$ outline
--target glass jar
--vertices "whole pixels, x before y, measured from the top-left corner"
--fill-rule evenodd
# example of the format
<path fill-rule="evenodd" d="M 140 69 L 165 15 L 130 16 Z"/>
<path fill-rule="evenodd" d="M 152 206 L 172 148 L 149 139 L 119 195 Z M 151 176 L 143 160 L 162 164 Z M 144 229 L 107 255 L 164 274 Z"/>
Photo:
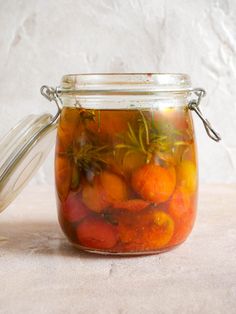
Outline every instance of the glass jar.
<path fill-rule="evenodd" d="M 65 234 L 74 246 L 86 251 L 110 254 L 143 254 L 166 251 L 180 244 L 188 237 L 195 222 L 198 185 L 196 149 L 194 131 L 189 102 L 192 91 L 189 76 L 181 74 L 103 74 L 99 75 L 64 75 L 58 94 L 63 104 L 58 126 L 55 161 L 55 171 L 58 213 L 60 224 Z"/>
<path fill-rule="evenodd" d="M 135 255 L 157 253 L 171 249 L 182 243 L 188 236 L 195 222 L 198 185 L 196 147 L 191 110 L 195 111 L 202 120 L 208 135 L 216 141 L 220 139 L 218 135 L 204 118 L 199 108 L 200 99 L 206 93 L 201 89 L 192 89 L 189 76 L 184 74 L 88 74 L 84 75 L 67 75 L 62 78 L 61 85 L 56 89 L 43 86 L 41 92 L 48 100 L 56 102 L 59 112 L 54 116 L 31 117 L 28 129 L 19 124 L 1 144 L 12 148 L 15 144 L 10 139 L 18 134 L 27 134 L 27 138 L 22 138 L 23 145 L 14 153 L 9 149 L 11 158 L 0 169 L 1 182 L 0 191 L 3 207 L 10 202 L 15 195 L 22 187 L 32 174 L 32 169 L 39 166 L 52 139 L 49 135 L 57 128 L 55 159 L 55 171 L 56 193 L 59 221 L 63 231 L 72 244 L 82 250 L 104 254 Z"/>

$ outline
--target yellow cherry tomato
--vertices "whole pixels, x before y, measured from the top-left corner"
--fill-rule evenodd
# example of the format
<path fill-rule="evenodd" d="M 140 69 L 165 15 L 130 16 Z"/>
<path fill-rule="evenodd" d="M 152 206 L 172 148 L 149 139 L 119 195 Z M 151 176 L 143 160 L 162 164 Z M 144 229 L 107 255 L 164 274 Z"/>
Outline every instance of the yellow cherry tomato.
<path fill-rule="evenodd" d="M 186 189 L 189 193 L 193 193 L 196 191 L 197 185 L 197 172 L 195 163 L 189 160 L 183 160 L 179 165 L 177 168 L 177 185 L 178 185 Z"/>
<path fill-rule="evenodd" d="M 174 223 L 172 219 L 169 215 L 162 211 L 157 211 L 153 213 L 153 224 L 150 228 L 145 235 L 145 239 L 147 237 L 149 246 L 156 249 L 163 248 L 170 240 L 173 234 L 174 230 Z"/>

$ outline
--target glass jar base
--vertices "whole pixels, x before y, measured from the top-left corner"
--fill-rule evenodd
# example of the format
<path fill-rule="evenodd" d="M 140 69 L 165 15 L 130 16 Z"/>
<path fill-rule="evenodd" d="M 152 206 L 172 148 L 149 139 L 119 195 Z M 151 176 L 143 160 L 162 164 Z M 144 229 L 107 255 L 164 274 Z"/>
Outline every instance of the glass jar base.
<path fill-rule="evenodd" d="M 83 252 L 94 254 L 102 255 L 107 256 L 122 256 L 126 257 L 131 256 L 143 256 L 159 254 L 167 252 L 172 250 L 176 248 L 184 242 L 184 241 L 180 243 L 179 244 L 168 247 L 161 249 L 146 251 L 138 251 L 120 252 L 110 251 L 108 250 L 94 249 L 86 247 L 73 243 L 71 243 L 73 247 Z"/>

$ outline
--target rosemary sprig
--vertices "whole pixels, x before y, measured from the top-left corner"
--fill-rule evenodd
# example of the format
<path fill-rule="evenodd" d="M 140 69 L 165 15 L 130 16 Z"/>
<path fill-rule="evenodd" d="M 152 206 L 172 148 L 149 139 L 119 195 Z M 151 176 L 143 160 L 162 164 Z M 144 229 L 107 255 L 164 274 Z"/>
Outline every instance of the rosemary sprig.
<path fill-rule="evenodd" d="M 74 164 L 76 164 L 80 169 L 87 170 L 91 169 L 91 168 L 99 170 L 100 169 L 106 165 L 106 159 L 104 158 L 104 154 L 107 154 L 110 148 L 106 145 L 99 147 L 97 147 L 89 143 L 85 144 L 81 146 L 79 145 L 75 145 L 73 149 L 73 154 L 72 152 Z"/>
<path fill-rule="evenodd" d="M 91 172 L 95 174 L 100 173 L 103 169 L 107 167 L 107 161 L 106 157 L 113 152 L 108 145 L 97 146 L 89 142 L 82 145 L 78 143 L 74 143 L 68 148 L 66 152 L 63 152 L 58 155 L 66 156 L 70 160 L 72 165 L 71 182 L 71 187 L 73 190 L 78 188 L 80 183 L 81 175 L 86 173 Z"/>
<path fill-rule="evenodd" d="M 129 153 L 129 151 L 136 151 L 143 152 L 145 155 L 147 152 L 145 147 L 146 145 L 143 138 L 144 131 L 142 126 L 139 127 L 137 134 L 136 134 L 134 130 L 131 126 L 129 122 L 128 124 L 128 129 L 127 133 L 122 136 L 119 136 L 119 138 L 124 142 L 120 144 L 118 144 L 114 147 L 117 149 L 127 149 Z"/>
<path fill-rule="evenodd" d="M 150 144 L 149 139 L 149 126 L 147 121 L 142 111 L 140 111 L 141 116 L 142 118 L 142 122 L 145 129 L 146 143 L 148 145 Z"/>
<path fill-rule="evenodd" d="M 153 114 L 151 120 L 151 121 L 146 118 L 144 113 L 140 109 L 140 117 L 138 120 L 138 128 L 132 127 L 128 122 L 128 130 L 126 133 L 119 137 L 119 139 L 122 139 L 122 143 L 117 144 L 115 148 L 124 150 L 124 157 L 133 152 L 139 152 L 143 153 L 146 157 L 146 163 L 150 162 L 151 159 L 154 154 L 158 156 L 162 160 L 169 163 L 170 161 L 175 162 L 177 155 L 183 154 L 183 152 L 189 144 L 189 139 L 185 141 L 183 137 L 183 133 L 164 121 L 159 121 L 157 126 L 153 120 Z"/>

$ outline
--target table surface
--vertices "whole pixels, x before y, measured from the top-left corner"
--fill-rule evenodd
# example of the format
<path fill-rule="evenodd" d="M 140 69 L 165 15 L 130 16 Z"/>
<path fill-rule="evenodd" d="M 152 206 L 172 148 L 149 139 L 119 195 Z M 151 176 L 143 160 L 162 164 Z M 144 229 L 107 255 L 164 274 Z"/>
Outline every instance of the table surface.
<path fill-rule="evenodd" d="M 0 301 L 0 313 L 96 313 L 121 313 L 182 313 L 208 313 L 236 313 L 236 185 L 207 185 L 201 187 L 200 191 L 198 215 L 194 230 L 188 240 L 175 250 L 157 255 L 138 257 L 108 257 L 83 253 L 75 249 L 67 242 L 58 225 L 53 186 L 28 186 L 12 205 L 0 215 L 0 282 L 1 286 Z"/>

